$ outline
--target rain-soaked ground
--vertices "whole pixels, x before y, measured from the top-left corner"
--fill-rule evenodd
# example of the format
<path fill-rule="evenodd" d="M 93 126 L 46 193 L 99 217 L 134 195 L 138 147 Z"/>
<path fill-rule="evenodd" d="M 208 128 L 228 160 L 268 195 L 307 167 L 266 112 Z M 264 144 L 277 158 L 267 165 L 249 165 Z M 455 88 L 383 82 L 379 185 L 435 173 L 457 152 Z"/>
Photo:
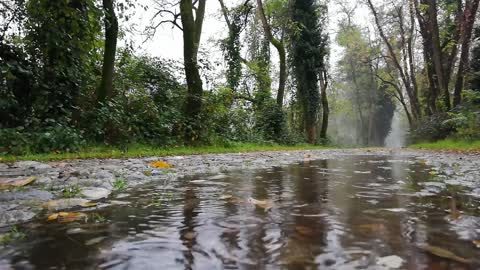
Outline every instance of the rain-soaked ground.
<path fill-rule="evenodd" d="M 115 204 L 92 210 L 87 221 L 64 223 L 33 221 L 19 226 L 27 233 L 25 238 L 14 243 L 0 251 L 0 268 L 25 269 L 480 269 L 480 248 L 476 245 L 480 239 L 480 200 L 456 185 L 448 185 L 449 176 L 441 174 L 422 159 L 387 155 L 348 155 L 322 160 L 307 160 L 286 166 L 263 169 L 243 169 L 222 174 L 189 176 L 176 181 L 157 182 L 132 188 L 115 195 Z"/>

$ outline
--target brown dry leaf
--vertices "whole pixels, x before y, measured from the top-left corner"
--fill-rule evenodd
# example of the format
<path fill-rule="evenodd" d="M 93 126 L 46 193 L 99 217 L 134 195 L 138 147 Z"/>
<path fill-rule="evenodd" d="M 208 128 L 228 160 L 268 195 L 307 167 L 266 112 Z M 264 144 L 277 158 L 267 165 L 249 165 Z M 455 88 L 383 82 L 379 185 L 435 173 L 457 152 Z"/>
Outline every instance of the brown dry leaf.
<path fill-rule="evenodd" d="M 52 221 L 56 220 L 61 223 L 67 223 L 80 220 L 86 220 L 88 216 L 84 213 L 76 212 L 58 212 L 60 213 L 55 213 L 51 215 L 47 218 L 47 221 Z"/>
<path fill-rule="evenodd" d="M 255 205 L 266 210 L 266 211 L 272 208 L 273 207 L 273 203 L 269 200 L 257 200 L 253 198 L 249 198 L 247 201 L 247 202 Z"/>
<path fill-rule="evenodd" d="M 295 230 L 300 234 L 306 236 L 313 236 L 314 234 L 314 230 L 312 228 L 304 226 L 299 225 L 295 227 Z"/>
<path fill-rule="evenodd" d="M 36 177 L 32 176 L 33 177 L 24 178 L 4 179 L 0 179 L 0 190 L 9 189 L 7 188 L 16 187 L 21 187 L 29 184 L 36 180 Z"/>
<path fill-rule="evenodd" d="M 166 162 L 162 161 L 154 161 L 156 162 L 152 162 L 151 161 L 150 166 L 157 168 L 174 168 L 174 166 Z"/>
<path fill-rule="evenodd" d="M 480 240 L 473 240 L 472 243 L 478 248 L 480 248 Z"/>
<path fill-rule="evenodd" d="M 373 223 L 371 224 L 362 224 L 358 226 L 358 228 L 365 231 L 374 232 L 380 232 L 385 230 L 386 228 L 384 224 L 378 223 Z"/>
<path fill-rule="evenodd" d="M 470 264 L 470 261 L 464 258 L 458 256 L 452 252 L 448 250 L 439 247 L 433 246 L 426 244 L 418 244 L 417 247 L 424 251 L 436 256 L 443 258 L 449 259 L 454 261 L 466 264 Z"/>
<path fill-rule="evenodd" d="M 311 158 L 311 154 L 304 154 L 304 158 Z"/>

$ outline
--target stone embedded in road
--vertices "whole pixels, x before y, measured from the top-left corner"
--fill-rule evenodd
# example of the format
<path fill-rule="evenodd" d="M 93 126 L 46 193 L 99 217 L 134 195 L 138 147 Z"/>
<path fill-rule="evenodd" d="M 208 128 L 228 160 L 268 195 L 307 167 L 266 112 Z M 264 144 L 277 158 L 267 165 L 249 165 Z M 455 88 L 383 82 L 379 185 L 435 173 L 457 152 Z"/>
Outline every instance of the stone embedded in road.
<path fill-rule="evenodd" d="M 97 187 L 90 187 L 82 189 L 81 194 L 81 195 L 87 199 L 92 200 L 96 200 L 104 198 L 106 198 L 110 195 L 111 191 L 105 188 Z"/>

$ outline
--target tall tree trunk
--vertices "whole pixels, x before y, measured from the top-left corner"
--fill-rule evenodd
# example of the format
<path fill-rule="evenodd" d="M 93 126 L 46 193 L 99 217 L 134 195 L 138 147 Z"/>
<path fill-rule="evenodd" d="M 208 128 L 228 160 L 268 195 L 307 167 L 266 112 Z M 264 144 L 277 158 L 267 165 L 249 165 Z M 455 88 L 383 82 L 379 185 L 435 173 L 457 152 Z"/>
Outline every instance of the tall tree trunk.
<path fill-rule="evenodd" d="M 451 107 L 450 102 L 450 95 L 448 87 L 446 84 L 445 71 L 444 73 L 442 50 L 440 44 L 440 37 L 438 21 L 437 16 L 437 5 L 436 0 L 430 0 L 427 2 L 428 10 L 427 8 L 428 16 L 428 25 L 427 23 L 428 30 L 431 34 L 432 54 L 432 59 L 433 67 L 435 71 L 436 75 L 436 81 L 443 99 L 443 103 L 446 110 L 450 110 Z"/>
<path fill-rule="evenodd" d="M 194 5 L 191 0 L 180 0 L 180 11 L 183 30 L 184 56 L 184 65 L 187 84 L 187 95 L 184 107 L 184 112 L 186 117 L 185 140 L 187 142 L 193 142 L 199 139 L 201 128 L 201 122 L 200 115 L 202 107 L 203 84 L 200 75 L 197 58 L 203 23 L 205 11 L 205 6 L 206 0 L 198 0 L 198 7 L 195 8 L 196 11 L 195 18 L 193 13 Z"/>
<path fill-rule="evenodd" d="M 286 67 L 286 51 L 283 42 L 275 38 L 272 33 L 265 14 L 263 7 L 262 0 L 257 0 L 257 5 L 258 11 L 266 37 L 270 42 L 277 50 L 279 55 L 280 69 L 279 80 L 279 84 L 277 92 L 277 103 L 279 107 L 283 107 L 283 103 L 286 81 L 287 76 Z"/>
<path fill-rule="evenodd" d="M 461 100 L 461 93 L 464 87 L 464 80 L 466 71 L 468 66 L 470 46 L 472 37 L 473 26 L 475 21 L 475 15 L 477 11 L 479 4 L 480 0 L 467 0 L 463 17 L 461 24 L 461 38 L 462 42 L 461 49 L 461 53 L 455 86 L 454 93 L 454 98 L 453 105 L 456 106 L 460 104 Z"/>
<path fill-rule="evenodd" d="M 103 7 L 105 14 L 104 22 L 105 24 L 105 39 L 104 52 L 101 83 L 97 91 L 97 101 L 102 102 L 114 95 L 114 88 L 113 83 L 115 62 L 115 58 L 117 46 L 118 32 L 118 21 L 115 13 L 114 6 L 114 0 L 103 0 Z"/>
<path fill-rule="evenodd" d="M 329 116 L 329 105 L 326 91 L 327 89 L 328 84 L 328 80 L 326 71 L 323 71 L 320 75 L 320 88 L 321 92 L 322 114 L 322 122 L 320 134 L 320 138 L 326 141 L 327 137 L 328 122 Z"/>

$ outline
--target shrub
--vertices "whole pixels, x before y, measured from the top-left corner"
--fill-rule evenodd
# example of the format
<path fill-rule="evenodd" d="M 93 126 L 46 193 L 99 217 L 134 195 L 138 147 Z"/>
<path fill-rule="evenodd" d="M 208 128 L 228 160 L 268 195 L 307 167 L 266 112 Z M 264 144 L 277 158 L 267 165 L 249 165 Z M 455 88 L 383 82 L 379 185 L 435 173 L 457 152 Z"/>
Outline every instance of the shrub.
<path fill-rule="evenodd" d="M 30 146 L 29 139 L 26 133 L 23 132 L 23 128 L 4 128 L 0 130 L 0 154 L 7 154 L 20 155 L 28 153 L 30 150 Z"/>

